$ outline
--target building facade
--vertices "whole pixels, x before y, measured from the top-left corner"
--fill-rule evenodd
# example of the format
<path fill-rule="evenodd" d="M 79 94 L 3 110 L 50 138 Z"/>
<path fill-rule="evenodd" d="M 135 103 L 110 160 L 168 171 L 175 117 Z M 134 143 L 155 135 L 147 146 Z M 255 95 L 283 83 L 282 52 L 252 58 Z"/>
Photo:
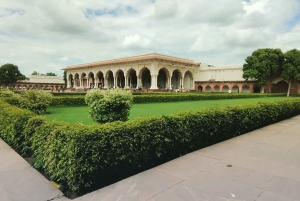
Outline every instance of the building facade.
<path fill-rule="evenodd" d="M 287 92 L 287 81 L 278 76 L 271 78 L 264 87 L 258 87 L 255 80 L 250 80 L 246 81 L 243 77 L 243 65 L 219 66 L 214 66 L 203 63 L 199 63 L 191 60 L 155 53 L 143 55 L 83 64 L 69 66 L 63 69 L 67 72 L 67 88 L 114 88 L 118 87 L 125 88 L 145 88 L 153 91 L 158 90 L 170 89 L 177 90 L 191 90 L 203 92 L 229 92 L 227 91 L 248 93 L 255 92 Z M 292 92 L 299 93 L 300 88 L 298 83 L 293 83 Z"/>
<path fill-rule="evenodd" d="M 66 86 L 62 76 L 54 76 L 34 75 L 30 75 L 29 78 L 29 80 L 21 80 L 14 83 L 0 83 L 1 88 L 5 88 L 24 89 L 52 89 L 65 88 Z"/>

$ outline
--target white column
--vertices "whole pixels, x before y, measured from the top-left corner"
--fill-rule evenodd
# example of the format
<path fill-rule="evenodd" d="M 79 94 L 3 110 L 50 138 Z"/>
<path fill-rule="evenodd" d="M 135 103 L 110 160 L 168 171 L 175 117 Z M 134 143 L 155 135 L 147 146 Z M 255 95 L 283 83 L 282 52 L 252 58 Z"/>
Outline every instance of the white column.
<path fill-rule="evenodd" d="M 181 76 L 180 81 L 180 86 L 177 88 L 181 89 L 181 85 L 183 89 L 183 78 Z"/>
<path fill-rule="evenodd" d="M 158 89 L 157 86 L 157 75 L 151 75 L 151 85 L 150 89 Z"/>
<path fill-rule="evenodd" d="M 105 77 L 104 80 L 104 87 L 102 88 L 108 88 L 109 87 L 108 84 L 108 78 Z"/>
<path fill-rule="evenodd" d="M 97 78 L 98 77 L 94 76 L 94 88 L 97 88 L 98 86 Z"/>
<path fill-rule="evenodd" d="M 141 84 L 141 78 L 138 78 L 137 81 L 137 87 L 135 88 L 138 88 Z"/>
<path fill-rule="evenodd" d="M 112 79 L 114 79 L 114 86 L 112 87 L 116 88 L 117 84 L 117 80 L 116 76 Z"/>
<path fill-rule="evenodd" d="M 83 80 L 82 76 L 80 79 L 80 86 L 78 87 L 82 88 L 83 84 L 82 86 Z"/>
<path fill-rule="evenodd" d="M 169 83 L 168 87 L 170 88 L 171 86 L 171 80 L 172 76 L 170 74 Z"/>
<path fill-rule="evenodd" d="M 128 79 L 129 79 L 126 75 L 125 80 L 125 88 L 128 88 Z"/>

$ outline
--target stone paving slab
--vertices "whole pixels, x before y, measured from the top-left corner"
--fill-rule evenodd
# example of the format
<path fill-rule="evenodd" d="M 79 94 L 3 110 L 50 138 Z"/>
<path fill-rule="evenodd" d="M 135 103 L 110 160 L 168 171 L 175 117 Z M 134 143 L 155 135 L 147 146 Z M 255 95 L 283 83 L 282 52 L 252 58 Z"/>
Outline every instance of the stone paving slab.
<path fill-rule="evenodd" d="M 76 199 L 76 201 L 108 201 L 112 200 L 125 201 L 132 201 L 149 200 L 154 196 L 162 192 L 183 181 L 183 180 L 159 171 L 151 169 L 133 176 L 123 180 L 114 184 L 88 194 Z"/>
<path fill-rule="evenodd" d="M 44 177 L 36 170 L 33 168 L 20 156 L 4 142 L 0 139 L 0 197 L 0 201 L 46 201 L 54 199 L 62 196 L 63 194 L 56 188 Z"/>

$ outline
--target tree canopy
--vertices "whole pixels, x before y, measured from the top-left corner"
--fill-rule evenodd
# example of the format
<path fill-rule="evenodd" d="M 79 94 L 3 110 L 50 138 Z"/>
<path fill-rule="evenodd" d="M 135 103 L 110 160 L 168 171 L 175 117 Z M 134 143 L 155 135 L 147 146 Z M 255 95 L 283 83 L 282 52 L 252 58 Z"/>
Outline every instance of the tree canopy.
<path fill-rule="evenodd" d="M 30 75 L 38 75 L 40 74 L 36 71 L 35 71 Z"/>
<path fill-rule="evenodd" d="M 18 66 L 17 66 L 13 64 L 8 63 L 3 65 L 0 68 L 0 82 L 7 83 L 12 83 L 17 81 L 18 80 L 25 80 L 26 78 L 26 76 L 25 76 L 19 71 Z"/>
<path fill-rule="evenodd" d="M 39 72 L 35 71 L 30 75 L 39 75 L 52 76 L 57 76 L 55 73 L 51 72 L 49 72 L 45 74 L 40 74 Z"/>
<path fill-rule="evenodd" d="M 49 72 L 45 74 L 47 75 L 45 76 L 57 76 L 55 73 Z"/>
<path fill-rule="evenodd" d="M 63 75 L 63 79 L 66 85 L 67 83 L 67 71 L 64 71 Z"/>
<path fill-rule="evenodd" d="M 287 51 L 284 55 L 285 59 L 282 72 L 282 77 L 287 80 L 288 80 L 289 84 L 287 95 L 288 96 L 289 96 L 290 90 L 291 81 L 294 80 L 300 80 L 300 51 L 296 49 L 294 49 Z"/>
<path fill-rule="evenodd" d="M 251 79 L 256 79 L 258 83 L 259 86 L 263 86 L 268 78 L 277 73 L 281 73 L 281 72 L 283 65 L 284 59 L 284 55 L 281 49 L 263 48 L 264 49 L 259 49 L 253 52 L 251 56 L 249 56 L 245 59 L 246 63 L 243 66 L 243 76 L 246 80 Z"/>

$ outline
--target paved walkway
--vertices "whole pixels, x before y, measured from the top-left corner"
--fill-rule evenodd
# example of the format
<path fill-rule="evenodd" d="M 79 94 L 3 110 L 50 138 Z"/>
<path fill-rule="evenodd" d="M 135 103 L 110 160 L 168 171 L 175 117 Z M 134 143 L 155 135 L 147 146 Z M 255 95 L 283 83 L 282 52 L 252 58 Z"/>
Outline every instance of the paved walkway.
<path fill-rule="evenodd" d="M 296 117 L 274 124 L 212 146 L 199 150 L 159 166 L 78 198 L 74 201 L 147 201 L 181 201 L 197 201 L 201 200 L 214 201 L 218 200 L 275 201 L 300 201 L 300 115 Z M 0 139 L 0 201 L 42 201 L 53 200 L 64 201 L 68 200 L 43 177 L 4 143 Z"/>

